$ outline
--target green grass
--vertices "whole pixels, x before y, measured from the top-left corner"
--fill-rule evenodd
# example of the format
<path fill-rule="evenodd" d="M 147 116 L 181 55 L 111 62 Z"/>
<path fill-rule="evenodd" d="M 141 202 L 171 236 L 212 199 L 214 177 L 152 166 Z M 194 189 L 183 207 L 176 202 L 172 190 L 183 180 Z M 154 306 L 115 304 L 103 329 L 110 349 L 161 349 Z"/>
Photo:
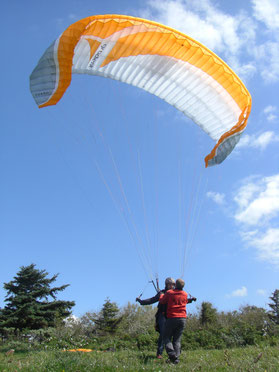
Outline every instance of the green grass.
<path fill-rule="evenodd" d="M 107 352 L 75 353 L 59 351 L 17 351 L 10 355 L 6 355 L 4 351 L 0 353 L 0 372 L 17 372 L 21 371 L 28 372 L 80 372 L 103 371 L 166 371 L 209 371 L 220 372 L 227 371 L 242 372 L 254 371 L 279 372 L 279 347 L 249 347 L 236 349 L 222 350 L 201 350 L 182 352 L 180 364 L 174 366 L 166 363 L 166 354 L 164 354 L 164 360 L 155 360 L 153 352 L 128 351 Z"/>

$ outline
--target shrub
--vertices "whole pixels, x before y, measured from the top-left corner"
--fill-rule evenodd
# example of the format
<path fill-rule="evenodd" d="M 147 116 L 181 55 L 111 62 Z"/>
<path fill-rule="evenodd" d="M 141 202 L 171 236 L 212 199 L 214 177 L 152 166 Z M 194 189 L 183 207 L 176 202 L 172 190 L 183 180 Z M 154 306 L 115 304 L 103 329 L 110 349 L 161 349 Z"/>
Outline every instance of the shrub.
<path fill-rule="evenodd" d="M 157 337 L 158 339 L 157 334 L 155 336 L 155 332 L 145 333 L 137 336 L 136 340 L 138 349 L 141 350 L 151 349 L 155 347 L 156 347 Z"/>

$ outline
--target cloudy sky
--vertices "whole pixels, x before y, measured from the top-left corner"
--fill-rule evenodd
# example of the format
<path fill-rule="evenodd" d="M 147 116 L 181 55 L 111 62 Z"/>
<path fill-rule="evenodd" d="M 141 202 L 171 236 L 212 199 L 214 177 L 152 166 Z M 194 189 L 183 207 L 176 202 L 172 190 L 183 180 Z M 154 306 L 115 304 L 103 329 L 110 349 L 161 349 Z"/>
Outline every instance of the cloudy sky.
<path fill-rule="evenodd" d="M 152 285 L 146 285 L 149 279 L 149 268 L 158 273 L 161 285 L 166 276 L 185 277 L 187 290 L 201 301 L 211 301 L 218 309 L 231 310 L 247 303 L 266 307 L 271 292 L 278 288 L 279 262 L 279 0 L 226 1 L 222 0 L 187 0 L 111 1 L 65 0 L 40 3 L 31 0 L 27 3 L 17 0 L 1 4 L 3 42 L 1 64 L 2 76 L 0 152 L 1 177 L 0 192 L 0 245 L 1 251 L 0 272 L 0 306 L 4 305 L 3 283 L 11 280 L 20 266 L 33 263 L 52 274 L 60 272 L 60 282 L 71 284 L 63 296 L 76 302 L 75 314 L 79 315 L 86 311 L 99 308 L 107 296 L 121 305 L 131 301 L 145 288 L 144 296 L 154 295 Z M 172 27 L 191 36 L 218 54 L 242 79 L 252 96 L 252 109 L 246 130 L 234 151 L 220 166 L 204 170 L 203 158 L 213 147 L 213 142 L 187 119 L 160 100 L 137 89 L 104 79 L 76 77 L 66 95 L 57 107 L 38 110 L 29 91 L 29 75 L 46 48 L 72 23 L 82 18 L 97 14 L 126 14 L 156 21 Z M 151 251 L 150 265 L 145 251 Z"/>

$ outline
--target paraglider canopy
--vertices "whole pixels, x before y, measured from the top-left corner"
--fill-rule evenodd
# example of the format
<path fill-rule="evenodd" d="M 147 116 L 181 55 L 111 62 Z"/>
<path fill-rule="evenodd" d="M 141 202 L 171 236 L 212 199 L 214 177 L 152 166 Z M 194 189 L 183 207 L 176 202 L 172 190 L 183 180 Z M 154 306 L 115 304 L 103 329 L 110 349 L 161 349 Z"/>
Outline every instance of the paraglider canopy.
<path fill-rule="evenodd" d="M 33 96 L 38 106 L 43 107 L 56 104 L 62 97 L 71 82 L 72 73 L 95 75 L 112 78 L 141 88 L 161 98 L 185 114 L 204 130 L 217 144 L 205 159 L 206 167 L 221 163 L 233 150 L 246 126 L 251 107 L 251 96 L 238 76 L 217 56 L 203 45 L 186 35 L 164 25 L 134 17 L 122 15 L 98 15 L 83 19 L 69 26 L 60 36 L 45 52 L 30 76 L 30 88 Z"/>

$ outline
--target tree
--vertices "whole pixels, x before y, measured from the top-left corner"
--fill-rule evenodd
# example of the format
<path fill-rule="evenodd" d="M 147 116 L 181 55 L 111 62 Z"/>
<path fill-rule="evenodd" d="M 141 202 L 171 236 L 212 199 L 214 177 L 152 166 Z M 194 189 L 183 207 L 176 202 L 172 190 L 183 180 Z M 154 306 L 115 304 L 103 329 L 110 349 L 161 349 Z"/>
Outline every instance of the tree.
<path fill-rule="evenodd" d="M 96 327 L 97 331 L 100 331 L 105 334 L 108 333 L 110 334 L 114 334 L 123 318 L 123 317 L 119 315 L 120 310 L 115 302 L 112 302 L 107 298 L 100 312 L 94 320 Z"/>
<path fill-rule="evenodd" d="M 71 314 L 71 309 L 76 303 L 72 301 L 65 301 L 57 300 L 57 293 L 65 290 L 70 284 L 63 285 L 59 287 L 51 287 L 51 284 L 56 281 L 58 274 L 48 278 L 49 273 L 44 270 L 40 270 L 36 269 L 34 264 L 27 266 L 22 266 L 12 281 L 4 284 L 4 289 L 8 292 L 5 299 L 6 305 L 1 311 L 0 324 L 0 328 L 13 328 L 18 331 L 37 329 L 54 326 L 58 322 L 62 320 Z"/>
<path fill-rule="evenodd" d="M 155 314 L 158 309 L 151 306 L 140 306 L 136 304 L 131 304 L 129 301 L 128 304 L 122 308 L 121 314 L 123 319 L 118 329 L 118 331 L 124 335 L 128 335 L 132 337 L 137 337 L 135 336 L 141 335 L 145 333 L 149 333 L 155 330 Z"/>
<path fill-rule="evenodd" d="M 271 309 L 268 314 L 269 317 L 272 322 L 278 325 L 279 325 L 279 291 L 277 288 L 272 294 L 272 296 L 268 298 L 273 302 L 268 304 Z"/>
<path fill-rule="evenodd" d="M 267 311 L 263 308 L 262 308 L 255 306 L 246 305 L 241 307 L 240 308 L 239 320 L 251 326 L 252 326 L 259 331 L 264 332 L 265 330 L 268 319 Z"/>
<path fill-rule="evenodd" d="M 201 324 L 205 326 L 216 323 L 217 319 L 217 311 L 210 302 L 202 302 L 201 307 L 200 315 L 199 319 Z"/>

